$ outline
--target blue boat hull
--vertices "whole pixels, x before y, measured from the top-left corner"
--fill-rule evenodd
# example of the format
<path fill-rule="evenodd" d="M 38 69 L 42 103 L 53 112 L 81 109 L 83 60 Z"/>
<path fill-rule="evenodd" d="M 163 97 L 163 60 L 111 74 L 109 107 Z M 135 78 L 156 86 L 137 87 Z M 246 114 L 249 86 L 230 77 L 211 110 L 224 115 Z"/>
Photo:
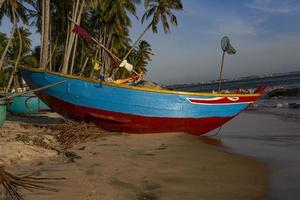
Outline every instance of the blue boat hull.
<path fill-rule="evenodd" d="M 46 111 L 49 111 L 50 109 L 49 107 L 34 94 L 32 93 L 28 93 L 30 94 L 25 94 L 20 96 L 14 97 L 13 96 L 12 102 L 7 107 L 8 112 L 19 115 L 30 115 L 35 114 Z"/>

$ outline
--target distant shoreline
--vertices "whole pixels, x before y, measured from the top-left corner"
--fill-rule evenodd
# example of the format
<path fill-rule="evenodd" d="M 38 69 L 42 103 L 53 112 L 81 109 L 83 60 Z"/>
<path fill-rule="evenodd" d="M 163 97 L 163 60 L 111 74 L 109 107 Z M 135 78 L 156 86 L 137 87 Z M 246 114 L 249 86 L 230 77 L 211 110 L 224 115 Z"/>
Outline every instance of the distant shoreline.
<path fill-rule="evenodd" d="M 261 86 L 278 87 L 300 87 L 300 71 L 285 73 L 278 74 L 259 76 L 252 76 L 239 78 L 228 80 L 222 80 L 222 89 L 227 90 L 235 90 L 239 88 L 242 89 L 251 89 L 256 88 Z M 200 92 L 200 91 L 204 92 L 216 90 L 218 89 L 219 81 L 214 79 L 214 81 L 210 81 L 198 83 L 170 85 L 166 87 L 173 90 L 187 91 L 196 92 Z"/>

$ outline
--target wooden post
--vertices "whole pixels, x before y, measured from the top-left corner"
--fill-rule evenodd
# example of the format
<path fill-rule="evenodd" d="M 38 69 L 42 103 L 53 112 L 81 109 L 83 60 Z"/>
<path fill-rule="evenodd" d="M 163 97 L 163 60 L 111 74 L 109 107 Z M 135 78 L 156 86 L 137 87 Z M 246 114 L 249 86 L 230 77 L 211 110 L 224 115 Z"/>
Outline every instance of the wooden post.
<path fill-rule="evenodd" d="M 223 51 L 222 58 L 221 66 L 219 78 L 218 90 L 219 94 L 221 91 L 221 87 L 222 79 L 223 71 L 224 61 L 225 55 L 225 51 Z"/>

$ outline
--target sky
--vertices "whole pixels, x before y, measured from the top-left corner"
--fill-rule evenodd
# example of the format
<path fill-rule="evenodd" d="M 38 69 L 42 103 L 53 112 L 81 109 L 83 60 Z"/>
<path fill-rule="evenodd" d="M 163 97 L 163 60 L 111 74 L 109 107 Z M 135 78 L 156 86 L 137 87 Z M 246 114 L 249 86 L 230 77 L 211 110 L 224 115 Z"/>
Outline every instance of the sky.
<path fill-rule="evenodd" d="M 300 71 L 300 0 L 294 0 L 187 0 L 182 0 L 184 10 L 180 12 L 175 12 L 178 20 L 178 27 L 171 27 L 171 33 L 166 34 L 160 29 L 158 34 L 154 34 L 150 31 L 146 34 L 145 39 L 151 44 L 154 55 L 148 69 L 147 79 L 164 84 L 195 83 L 217 79 L 219 75 L 219 71 L 222 53 L 220 43 L 222 36 L 229 36 L 232 44 L 237 51 L 237 55 L 225 55 L 224 78 L 233 78 L 256 75 L 295 71 Z M 134 41 L 147 25 L 147 21 L 143 25 L 137 20 L 132 18 L 133 23 L 130 35 Z M 10 26 L 8 22 L 4 20 L 0 28 L 1 32 L 9 32 Z M 33 33 L 32 38 L 35 45 L 39 43 L 39 36 Z M 144 11 L 144 7 L 139 6 L 137 15 L 141 17 Z"/>

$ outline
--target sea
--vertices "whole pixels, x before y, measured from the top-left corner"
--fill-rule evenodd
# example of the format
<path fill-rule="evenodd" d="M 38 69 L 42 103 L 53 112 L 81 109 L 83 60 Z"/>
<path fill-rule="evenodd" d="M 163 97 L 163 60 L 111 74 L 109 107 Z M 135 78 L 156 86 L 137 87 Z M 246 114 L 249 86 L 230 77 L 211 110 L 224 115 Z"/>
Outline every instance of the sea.
<path fill-rule="evenodd" d="M 268 183 L 266 196 L 262 200 L 300 200 L 300 120 L 287 118 L 277 115 L 261 113 L 251 111 L 249 112 L 244 112 L 229 123 L 223 126 L 221 130 L 217 136 L 213 137 L 221 142 L 225 150 L 254 158 L 266 164 L 269 169 Z M 208 136 L 213 136 L 216 131 L 212 131 Z"/>

